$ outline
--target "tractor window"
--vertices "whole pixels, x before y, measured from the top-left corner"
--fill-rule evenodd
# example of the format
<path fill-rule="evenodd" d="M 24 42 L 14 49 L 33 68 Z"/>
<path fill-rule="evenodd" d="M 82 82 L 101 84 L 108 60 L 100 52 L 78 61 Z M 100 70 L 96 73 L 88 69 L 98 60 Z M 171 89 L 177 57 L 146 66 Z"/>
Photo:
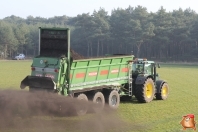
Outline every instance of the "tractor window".
<path fill-rule="evenodd" d="M 139 64 L 133 64 L 132 69 L 133 73 L 143 73 L 144 67 L 143 69 L 143 64 L 141 63 Z"/>
<path fill-rule="evenodd" d="M 152 75 L 152 65 L 150 64 L 145 64 L 144 71 L 145 74 Z"/>

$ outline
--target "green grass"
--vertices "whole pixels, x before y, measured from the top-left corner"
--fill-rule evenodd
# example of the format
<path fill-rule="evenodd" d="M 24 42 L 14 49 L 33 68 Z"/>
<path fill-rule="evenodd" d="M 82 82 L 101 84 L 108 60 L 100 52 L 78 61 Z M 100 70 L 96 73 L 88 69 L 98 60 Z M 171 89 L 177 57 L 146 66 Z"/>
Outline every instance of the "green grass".
<path fill-rule="evenodd" d="M 120 114 L 122 117 L 130 122 L 135 120 L 138 123 L 142 125 L 147 126 L 150 128 L 149 132 L 155 131 L 155 132 L 159 131 L 160 132 L 164 131 L 169 132 L 167 131 L 174 132 L 179 131 L 182 127 L 179 123 L 181 120 L 183 115 L 189 114 L 190 113 L 195 114 L 195 120 L 198 115 L 198 107 L 197 103 L 198 97 L 198 89 L 197 84 L 198 72 L 198 68 L 197 66 L 185 65 L 162 65 L 160 69 L 157 69 L 159 74 L 160 74 L 160 78 L 167 80 L 170 88 L 170 93 L 168 99 L 164 101 L 159 101 L 155 100 L 150 103 L 144 104 L 132 104 L 134 103 L 121 104 L 120 109 L 119 107 Z"/>
<path fill-rule="evenodd" d="M 121 127 L 123 124 L 116 126 L 118 127 L 117 131 L 128 132 L 134 132 L 134 129 L 129 130 L 127 128 L 130 127 L 128 124 L 134 125 L 138 125 L 143 128 L 142 132 L 148 131 L 149 132 L 177 132 L 182 131 L 182 126 L 178 123 L 182 120 L 182 116 L 191 113 L 195 115 L 195 120 L 198 122 L 198 88 L 197 84 L 198 74 L 198 66 L 194 65 L 183 65 L 161 65 L 161 68 L 157 69 L 161 79 L 167 80 L 170 88 L 170 93 L 168 99 L 164 101 L 153 100 L 152 102 L 144 104 L 137 103 L 135 99 L 131 102 L 122 102 L 117 112 L 116 116 L 118 116 L 123 120 L 127 122 L 126 125 Z M 21 80 L 25 77 L 30 74 L 30 69 L 31 61 L 0 61 L 0 88 L 6 89 L 9 88 L 16 89 L 20 89 L 19 87 Z M 48 118 L 46 119 L 57 123 L 57 124 L 65 121 L 69 121 L 72 127 L 72 123 L 76 124 L 75 121 L 80 119 L 75 117 L 64 117 L 60 118 Z M 63 129 L 57 128 L 58 131 L 62 131 L 68 129 L 68 127 L 64 127 Z M 52 128 L 49 123 L 48 129 Z M 79 129 L 79 131 L 84 131 L 85 129 Z M 192 131 L 190 128 L 185 131 Z M 29 131 L 34 131 L 34 129 L 29 129 Z M 125 126 L 126 128 L 127 130 L 124 130 Z M 77 125 L 81 128 L 82 126 Z M 113 132 L 115 130 L 112 128 Z"/>
<path fill-rule="evenodd" d="M 8 89 L 6 88 L 13 89 L 19 89 L 20 85 L 20 83 L 22 80 L 23 79 L 28 75 L 30 75 L 30 68 L 32 61 L 17 61 L 13 60 L 11 61 L 0 61 L 0 88 L 3 89 Z"/>

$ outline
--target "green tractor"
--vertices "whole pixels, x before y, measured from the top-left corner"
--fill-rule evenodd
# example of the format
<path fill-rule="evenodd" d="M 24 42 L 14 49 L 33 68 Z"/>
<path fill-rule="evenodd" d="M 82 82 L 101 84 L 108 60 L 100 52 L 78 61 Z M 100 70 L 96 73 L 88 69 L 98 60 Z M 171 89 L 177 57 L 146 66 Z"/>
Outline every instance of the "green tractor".
<path fill-rule="evenodd" d="M 137 58 L 133 61 L 132 70 L 132 76 L 133 84 L 132 82 L 133 88 L 133 94 L 139 102 L 146 103 L 151 102 L 155 96 L 157 100 L 163 100 L 167 99 L 169 91 L 169 87 L 167 82 L 163 80 L 160 80 L 159 77 L 158 73 L 156 71 L 156 67 L 160 68 L 160 65 L 155 63 L 154 61 L 149 61 L 146 59 L 141 59 Z"/>

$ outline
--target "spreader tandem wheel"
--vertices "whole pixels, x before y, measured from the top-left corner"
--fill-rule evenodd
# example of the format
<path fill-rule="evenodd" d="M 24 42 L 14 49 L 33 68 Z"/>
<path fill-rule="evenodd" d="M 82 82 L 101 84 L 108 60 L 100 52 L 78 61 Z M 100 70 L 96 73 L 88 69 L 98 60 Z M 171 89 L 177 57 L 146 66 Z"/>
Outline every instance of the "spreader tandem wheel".
<path fill-rule="evenodd" d="M 139 102 L 143 103 L 147 103 L 152 101 L 154 97 L 155 92 L 155 88 L 153 80 L 150 78 L 148 78 L 144 83 L 144 84 L 137 85 L 136 88 L 136 92 L 135 96 Z"/>
<path fill-rule="evenodd" d="M 118 92 L 119 91 L 113 90 L 109 93 L 109 94 L 107 98 L 107 102 L 110 108 L 115 109 L 117 109 L 120 103 L 120 96 Z"/>
<path fill-rule="evenodd" d="M 96 107 L 95 105 L 93 109 L 94 111 L 95 112 L 99 112 L 103 110 L 105 104 L 105 100 L 104 95 L 100 92 L 98 92 L 94 94 L 93 99 L 92 99 L 95 104 L 96 102 Z"/>
<path fill-rule="evenodd" d="M 164 83 L 163 84 L 160 88 L 160 93 L 156 93 L 156 99 L 159 100 L 163 100 L 167 99 L 169 91 L 169 87 L 167 83 L 166 82 Z"/>
<path fill-rule="evenodd" d="M 76 106 L 76 111 L 77 115 L 81 116 L 86 114 L 88 110 L 88 105 L 83 103 L 80 104 Z M 82 101 L 86 101 L 84 102 L 88 101 L 88 99 L 86 95 L 84 94 L 80 94 L 77 96 L 77 100 L 78 99 Z"/>

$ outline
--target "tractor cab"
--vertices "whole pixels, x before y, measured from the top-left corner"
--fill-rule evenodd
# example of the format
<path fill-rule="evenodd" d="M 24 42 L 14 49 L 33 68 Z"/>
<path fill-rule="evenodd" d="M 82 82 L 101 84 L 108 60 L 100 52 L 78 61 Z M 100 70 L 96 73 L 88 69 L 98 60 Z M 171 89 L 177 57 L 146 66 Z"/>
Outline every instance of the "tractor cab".
<path fill-rule="evenodd" d="M 155 82 L 157 78 L 158 80 L 158 74 L 156 72 L 156 65 L 154 61 L 149 61 L 146 59 L 136 58 L 133 63 L 132 68 L 132 76 L 133 78 L 137 78 L 139 76 L 144 76 L 148 78 L 149 76 L 149 78 L 153 78 L 153 79 Z M 158 67 L 160 67 L 159 64 Z"/>
<path fill-rule="evenodd" d="M 168 84 L 165 80 L 159 79 L 159 77 L 157 73 L 156 72 L 156 67 L 160 68 L 160 67 L 159 63 L 158 65 L 153 61 L 149 61 L 146 59 L 137 58 L 133 61 L 132 68 L 132 77 L 133 81 L 132 88 L 133 93 L 139 102 L 149 102 L 153 100 L 154 96 L 159 100 L 164 100 L 168 97 L 168 93 L 169 89 Z"/>

